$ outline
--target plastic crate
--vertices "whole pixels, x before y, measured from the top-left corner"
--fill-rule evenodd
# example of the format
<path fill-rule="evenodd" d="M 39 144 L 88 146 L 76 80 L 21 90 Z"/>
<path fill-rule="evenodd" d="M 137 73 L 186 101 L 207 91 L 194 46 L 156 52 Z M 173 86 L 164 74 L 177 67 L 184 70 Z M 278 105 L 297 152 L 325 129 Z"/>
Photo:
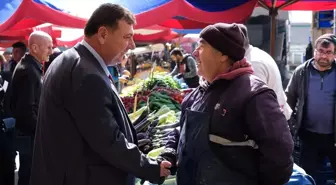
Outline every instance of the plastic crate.
<path fill-rule="evenodd" d="M 162 185 L 176 185 L 176 180 L 175 176 L 169 176 Z M 155 185 L 157 184 L 153 184 L 151 183 L 146 181 L 143 185 Z M 141 185 L 140 182 L 142 180 L 137 179 L 136 185 Z"/>
<path fill-rule="evenodd" d="M 315 182 L 316 180 L 317 185 L 335 185 L 335 183 L 333 179 L 334 178 L 333 173 L 333 171 L 330 163 L 327 157 L 324 163 L 318 171 L 316 177 L 314 177 Z M 293 156 L 294 162 L 300 166 L 300 162 L 299 164 L 301 152 L 300 151 L 300 141 L 298 137 L 293 139 L 294 143 L 294 149 Z"/>
<path fill-rule="evenodd" d="M 334 185 L 335 183 L 333 179 L 334 179 L 333 172 L 333 170 L 330 163 L 328 159 L 326 158 L 324 163 L 323 165 L 317 173 L 315 179 L 318 184 L 325 185 L 330 185 L 330 184 Z"/>

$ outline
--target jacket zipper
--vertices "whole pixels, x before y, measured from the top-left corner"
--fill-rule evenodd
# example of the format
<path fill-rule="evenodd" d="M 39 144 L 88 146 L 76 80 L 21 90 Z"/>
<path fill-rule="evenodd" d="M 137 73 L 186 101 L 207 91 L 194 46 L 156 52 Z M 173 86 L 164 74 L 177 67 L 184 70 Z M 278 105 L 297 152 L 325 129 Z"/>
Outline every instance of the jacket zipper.
<path fill-rule="evenodd" d="M 324 78 L 322 76 L 321 81 L 321 85 L 320 90 L 323 90 L 324 82 Z"/>

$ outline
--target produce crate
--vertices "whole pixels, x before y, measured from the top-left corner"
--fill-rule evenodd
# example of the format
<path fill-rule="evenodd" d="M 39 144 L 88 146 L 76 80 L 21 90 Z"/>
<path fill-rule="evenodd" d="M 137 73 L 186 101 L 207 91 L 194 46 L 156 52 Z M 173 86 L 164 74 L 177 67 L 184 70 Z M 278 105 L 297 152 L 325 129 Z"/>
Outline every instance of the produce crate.
<path fill-rule="evenodd" d="M 333 178 L 333 171 L 331 167 L 331 165 L 327 157 L 324 163 L 321 167 L 317 174 L 317 175 L 314 179 L 318 185 L 333 185 L 336 183 L 332 180 Z M 294 149 L 293 156 L 294 162 L 300 166 L 300 162 L 299 164 L 300 158 L 300 142 L 299 137 L 297 137 L 293 139 L 294 141 Z"/>
<path fill-rule="evenodd" d="M 333 170 L 329 161 L 328 158 L 326 158 L 324 164 L 318 172 L 316 178 L 315 176 L 317 184 L 330 185 L 330 184 L 334 185 L 335 182 L 331 179 L 333 179 Z"/>

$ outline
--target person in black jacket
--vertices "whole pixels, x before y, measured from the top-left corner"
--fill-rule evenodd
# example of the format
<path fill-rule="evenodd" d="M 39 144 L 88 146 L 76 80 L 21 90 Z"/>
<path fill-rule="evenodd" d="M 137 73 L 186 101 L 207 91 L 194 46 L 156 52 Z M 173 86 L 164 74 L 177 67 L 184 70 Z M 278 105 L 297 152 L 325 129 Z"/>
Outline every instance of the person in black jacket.
<path fill-rule="evenodd" d="M 245 52 L 244 44 L 246 39 L 237 24 L 219 23 L 205 27 L 200 33 L 199 45 L 193 53 L 197 61 L 198 74 L 203 78 L 200 85 L 184 98 L 181 108 L 180 129 L 175 129 L 169 135 L 167 144 L 158 159 L 171 161 L 173 174 L 176 170 L 176 180 L 178 185 L 274 185 L 282 185 L 288 182 L 293 169 L 292 153 L 293 149 L 293 143 L 286 119 L 281 110 L 275 94 L 262 80 L 252 74 L 253 70 L 251 64 L 244 58 Z"/>
<path fill-rule="evenodd" d="M 4 96 L 6 89 L 4 86 L 5 81 L 2 77 L 2 75 L 0 72 L 0 127 L 0 184 L 7 185 L 13 185 L 14 183 L 15 159 L 15 151 L 13 142 L 14 140 L 14 127 L 8 123 L 8 119 L 5 119 L 4 110 L 3 104 Z"/>
<path fill-rule="evenodd" d="M 314 56 L 296 68 L 285 91 L 287 96 L 287 101 L 289 105 L 294 111 L 292 115 L 291 127 L 295 137 L 299 136 L 300 152 L 300 166 L 309 174 L 314 177 L 318 177 L 318 173 L 320 166 L 324 163 L 326 158 L 328 158 L 334 171 L 333 175 L 336 182 L 336 116 L 335 112 L 336 94 L 336 82 L 336 35 L 332 34 L 325 34 L 316 39 L 314 46 Z M 318 184 L 320 184 L 319 179 L 316 179 Z"/>
<path fill-rule="evenodd" d="M 310 41 L 307 46 L 306 49 L 305 55 L 305 59 L 306 61 L 312 58 L 313 58 L 313 49 L 314 49 L 312 45 L 311 41 Z"/>
<path fill-rule="evenodd" d="M 13 73 L 15 68 L 17 64 L 22 58 L 25 55 L 26 51 L 26 45 L 22 42 L 17 42 L 12 45 L 13 50 L 12 51 L 12 59 L 8 61 L 7 66 L 8 67 L 4 67 L 4 71 L 11 71 L 9 72 Z M 6 65 L 7 64 L 3 65 L 6 66 Z"/>
<path fill-rule="evenodd" d="M 47 185 L 51 184 L 58 185 L 101 185 L 105 184 L 122 185 L 135 185 L 135 176 L 159 185 L 169 173 L 170 163 L 166 161 L 159 163 L 143 154 L 137 147 L 138 142 L 135 130 L 120 99 L 119 94 L 113 84 L 113 79 L 107 67 L 115 65 L 119 62 L 128 50 L 136 48 L 133 39 L 133 26 L 135 22 L 135 17 L 129 10 L 117 4 L 105 3 L 97 8 L 89 19 L 84 30 L 84 38 L 82 42 L 66 51 L 54 60 L 45 75 L 40 101 L 31 176 L 31 185 Z"/>
<path fill-rule="evenodd" d="M 36 31 L 31 34 L 28 41 L 29 49 L 29 53 L 25 55 L 17 65 L 14 71 L 9 89 L 10 91 L 10 109 L 13 116 L 16 120 L 17 140 L 16 142 L 19 153 L 20 161 L 19 178 L 18 185 L 29 185 L 30 171 L 32 160 L 32 151 L 36 125 L 39 101 L 42 83 L 42 62 L 48 60 L 49 56 L 52 52 L 52 38 L 47 33 L 40 31 Z"/>

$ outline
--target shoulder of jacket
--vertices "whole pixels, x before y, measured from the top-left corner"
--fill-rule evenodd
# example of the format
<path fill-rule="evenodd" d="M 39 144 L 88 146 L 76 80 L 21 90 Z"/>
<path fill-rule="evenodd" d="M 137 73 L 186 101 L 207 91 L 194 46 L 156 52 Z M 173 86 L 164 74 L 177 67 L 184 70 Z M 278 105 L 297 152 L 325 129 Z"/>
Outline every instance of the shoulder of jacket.
<path fill-rule="evenodd" d="M 80 54 L 79 53 L 80 51 L 76 49 L 74 48 L 75 47 L 71 48 L 63 52 L 65 53 L 62 54 L 63 58 L 63 59 L 68 60 L 76 59 L 80 58 Z"/>
<path fill-rule="evenodd" d="M 250 81 L 250 84 L 251 92 L 257 92 L 263 90 L 270 89 L 266 84 L 265 82 L 264 82 L 258 77 L 252 74 L 247 75 L 245 76 L 248 77 Z"/>
<path fill-rule="evenodd" d="M 303 63 L 296 67 L 295 71 L 293 72 L 297 73 L 301 73 L 301 72 L 306 70 L 309 66 L 309 65 L 312 61 L 314 59 L 311 59 Z"/>
<path fill-rule="evenodd" d="M 243 75 L 238 77 L 231 82 L 232 83 L 230 86 L 235 89 L 240 88 L 245 89 L 242 91 L 242 95 L 245 96 L 252 96 L 252 95 L 265 90 L 270 90 L 270 88 L 260 79 L 256 76 L 252 74 L 245 74 Z M 222 83 L 220 81 L 218 85 L 215 85 L 220 88 Z"/>
<path fill-rule="evenodd" d="M 251 86 L 250 84 L 250 89 L 247 96 L 247 101 L 251 100 L 254 97 L 258 95 L 259 97 L 259 95 L 263 96 L 270 93 L 276 98 L 277 97 L 275 91 L 269 87 L 260 79 L 256 76 L 252 75 L 249 75 Z"/>
<path fill-rule="evenodd" d="M 54 62 L 56 62 L 57 61 L 60 66 L 61 69 L 66 71 L 68 70 L 73 71 L 77 66 L 82 65 L 79 61 L 84 59 L 85 61 L 85 57 L 82 57 L 79 52 L 79 51 L 74 48 L 72 48 L 67 50 L 62 53 L 62 55 L 57 58 L 56 58 Z M 62 66 L 64 67 L 61 67 Z"/>
<path fill-rule="evenodd" d="M 19 63 L 17 63 L 15 70 L 14 74 L 15 73 L 26 73 L 32 69 L 32 65 L 34 65 L 26 59 L 21 60 Z"/>

